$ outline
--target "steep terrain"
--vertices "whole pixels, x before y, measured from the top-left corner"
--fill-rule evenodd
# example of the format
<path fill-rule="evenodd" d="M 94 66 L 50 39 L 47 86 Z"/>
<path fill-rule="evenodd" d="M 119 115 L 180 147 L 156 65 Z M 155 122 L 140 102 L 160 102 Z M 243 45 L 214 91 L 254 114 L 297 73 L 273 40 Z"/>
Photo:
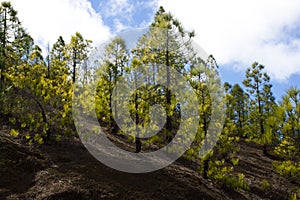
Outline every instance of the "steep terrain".
<path fill-rule="evenodd" d="M 198 199 L 288 199 L 289 193 L 289 188 L 296 187 L 290 181 L 276 173 L 272 167 L 272 159 L 267 157 L 263 156 L 262 149 L 257 145 L 244 142 L 239 143 L 241 149 L 239 154 L 240 162 L 236 169 L 237 172 L 245 173 L 247 182 L 250 186 L 250 191 L 234 191 L 221 187 L 216 183 L 202 178 L 194 169 L 194 164 L 182 158 L 164 169 L 146 174 L 130 174 L 117 171 L 107 167 L 91 156 L 81 143 L 79 139 L 73 138 L 65 138 L 59 142 L 53 142 L 49 144 L 40 146 L 29 146 L 20 139 L 16 140 L 9 136 L 9 127 L 5 125 L 0 125 L 0 199 L 90 199 Z M 119 138 L 111 138 L 120 145 L 125 143 Z M 262 182 L 266 182 L 271 186 L 268 188 L 262 188 Z M 124 148 L 134 148 L 134 146 L 128 145 Z"/>

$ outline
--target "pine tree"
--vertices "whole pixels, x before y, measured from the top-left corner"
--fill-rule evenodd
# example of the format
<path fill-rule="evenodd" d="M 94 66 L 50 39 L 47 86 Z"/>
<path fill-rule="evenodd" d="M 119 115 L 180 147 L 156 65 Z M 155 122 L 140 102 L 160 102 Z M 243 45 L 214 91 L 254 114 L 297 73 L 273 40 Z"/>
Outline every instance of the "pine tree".
<path fill-rule="evenodd" d="M 240 86 L 239 84 L 235 84 L 231 89 L 229 92 L 230 96 L 229 104 L 227 107 L 228 110 L 230 108 L 232 112 L 230 116 L 226 115 L 234 122 L 232 123 L 236 124 L 235 133 L 236 135 L 242 137 L 246 137 L 245 132 L 247 132 L 248 126 L 248 110 L 247 112 L 249 105 L 249 98 L 248 94 L 244 92 L 244 91 Z"/>
<path fill-rule="evenodd" d="M 282 98 L 282 99 L 276 109 L 276 113 L 269 119 L 271 123 L 273 132 L 277 140 L 277 145 L 274 149 L 274 153 L 281 158 L 283 158 L 284 161 L 273 162 L 273 165 L 278 172 L 282 175 L 286 176 L 295 183 L 300 184 L 300 158 L 300 122 L 299 124 L 300 116 L 300 89 L 296 87 L 291 87 Z M 293 192 L 293 199 L 297 199 L 297 194 Z M 297 190 L 296 188 L 293 189 Z M 299 198 L 299 192 L 298 195 Z"/>
<path fill-rule="evenodd" d="M 57 62 L 66 62 L 67 58 L 66 45 L 64 40 L 62 36 L 59 36 L 59 37 L 56 42 L 57 43 L 54 43 L 52 48 L 51 55 L 51 60 L 55 60 Z"/>
<path fill-rule="evenodd" d="M 22 63 L 22 61 L 27 59 L 29 55 L 31 47 L 33 44 L 33 40 L 28 33 L 24 30 L 20 21 L 17 16 L 17 11 L 13 7 L 10 2 L 2 2 L 0 6 L 0 109 L 2 113 L 3 107 L 3 99 L 4 91 L 8 84 L 8 78 L 10 71 L 14 72 L 18 64 Z"/>
<path fill-rule="evenodd" d="M 300 89 L 295 87 L 291 87 L 287 92 L 285 96 L 283 96 L 282 100 L 279 105 L 279 115 L 277 115 L 277 119 L 282 119 L 282 124 L 280 132 L 282 134 L 277 137 L 280 137 L 280 143 L 276 153 L 280 152 L 283 156 L 295 161 L 299 161 L 300 151 Z"/>
<path fill-rule="evenodd" d="M 22 128 L 28 129 L 29 133 L 25 136 L 29 143 L 37 142 L 37 143 L 41 144 L 49 141 L 51 136 L 56 136 L 58 139 L 62 133 L 70 134 L 72 129 L 71 106 L 72 85 L 68 79 L 68 74 L 62 74 L 54 79 L 49 79 L 47 76 L 47 67 L 43 59 L 40 48 L 36 45 L 30 54 L 28 62 L 24 62 L 16 66 L 16 70 L 9 72 L 10 88 L 7 90 L 5 111 L 9 113 L 14 123 Z M 65 66 L 57 66 L 53 65 L 53 68 L 63 72 L 60 68 Z"/>
<path fill-rule="evenodd" d="M 91 45 L 92 41 L 90 40 L 84 39 L 82 35 L 78 32 L 76 32 L 75 35 L 72 36 L 71 39 L 70 43 L 67 46 L 68 57 L 70 68 L 73 70 L 69 70 L 72 72 L 72 79 L 73 83 L 75 83 L 78 69 L 88 57 L 88 55 L 91 49 Z"/>
<path fill-rule="evenodd" d="M 180 22 L 169 13 L 165 12 L 164 8 L 160 7 L 155 16 L 154 21 L 150 26 L 149 30 L 139 41 L 136 50 L 134 50 L 135 54 L 141 62 L 142 64 L 146 65 L 150 63 L 153 73 L 154 77 L 149 77 L 149 80 L 153 79 L 155 85 L 155 73 L 159 73 L 156 67 L 158 65 L 164 65 L 166 69 L 166 87 L 156 87 L 157 91 L 160 90 L 165 96 L 165 106 L 167 114 L 166 125 L 164 130 L 165 132 L 165 141 L 170 142 L 174 136 L 173 129 L 176 125 L 171 122 L 176 122 L 172 116 L 173 110 L 176 106 L 174 100 L 172 103 L 172 93 L 168 87 L 171 83 L 171 79 L 170 70 L 173 69 L 182 74 L 186 74 L 186 65 L 190 62 L 190 58 L 194 56 L 191 44 L 191 38 L 194 37 L 194 31 L 190 32 L 185 30 Z"/>
<path fill-rule="evenodd" d="M 264 66 L 259 64 L 256 62 L 252 64 L 252 67 L 247 69 L 246 74 L 246 78 L 243 82 L 249 93 L 252 98 L 251 101 L 251 110 L 250 114 L 251 132 L 252 130 L 251 136 L 254 140 L 263 143 L 262 139 L 266 131 L 266 121 L 270 114 L 273 108 L 275 99 L 272 94 L 271 90 L 272 86 L 270 83 L 270 78 L 267 73 L 263 72 Z M 268 154 L 267 145 L 268 144 L 264 144 L 264 154 L 266 155 Z"/>
<path fill-rule="evenodd" d="M 37 45 L 35 45 L 32 49 L 32 51 L 29 57 L 29 64 L 34 65 L 38 64 L 45 65 L 44 59 L 43 57 L 41 48 Z"/>
<path fill-rule="evenodd" d="M 118 118 L 118 113 L 116 107 L 113 114 L 112 111 L 112 107 L 111 107 L 113 99 L 112 98 L 114 89 L 119 79 L 123 74 L 127 66 L 128 58 L 128 54 L 126 45 L 124 40 L 120 37 L 115 37 L 110 43 L 105 46 L 105 51 L 102 60 L 102 65 L 99 72 L 100 74 L 100 79 L 98 91 L 99 103 L 102 107 L 101 109 L 100 106 L 98 112 L 101 113 L 103 120 L 104 118 L 108 119 L 110 128 L 112 132 L 118 132 L 118 127 L 114 119 L 113 115 L 114 113 L 115 118 Z M 116 101 L 114 105 L 116 106 Z"/>
<path fill-rule="evenodd" d="M 202 141 L 207 137 L 211 115 L 211 103 L 210 92 L 206 81 L 207 77 L 207 75 L 204 70 L 202 71 L 198 71 L 197 68 L 194 70 L 192 65 L 191 76 L 193 78 L 191 81 L 199 100 L 200 120 L 199 130 L 200 132 L 200 138 L 198 135 L 198 144 L 196 144 L 196 148 L 195 152 L 199 152 L 200 150 L 200 146 L 201 142 L 199 141 Z M 203 159 L 203 177 L 207 179 L 208 178 L 209 162 L 209 156 L 205 156 L 207 157 Z M 210 65 L 207 63 L 211 62 L 208 60 L 205 64 L 206 70 L 209 70 Z M 209 144 L 204 143 L 203 146 L 207 146 Z M 214 68 L 210 69 L 214 71 Z M 197 153 L 196 156 L 198 156 Z"/>
<path fill-rule="evenodd" d="M 70 75 L 70 73 L 68 70 L 67 65 L 68 57 L 67 46 L 62 36 L 59 36 L 59 37 L 55 43 L 53 45 L 50 54 L 50 61 L 49 65 L 51 66 L 49 70 L 50 72 L 49 76 L 47 77 L 53 80 L 61 79 L 64 75 Z"/>
<path fill-rule="evenodd" d="M 0 12 L 0 28 L 1 44 L 0 49 L 1 53 L 0 62 L 0 69 L 1 71 L 0 76 L 1 86 L 5 85 L 4 84 L 4 73 L 6 72 L 8 65 L 7 61 L 9 61 L 12 54 L 13 48 L 10 44 L 15 40 L 14 33 L 17 32 L 20 27 L 20 22 L 18 18 L 17 17 L 17 13 L 13 8 L 10 2 L 3 2 L 1 3 Z"/>

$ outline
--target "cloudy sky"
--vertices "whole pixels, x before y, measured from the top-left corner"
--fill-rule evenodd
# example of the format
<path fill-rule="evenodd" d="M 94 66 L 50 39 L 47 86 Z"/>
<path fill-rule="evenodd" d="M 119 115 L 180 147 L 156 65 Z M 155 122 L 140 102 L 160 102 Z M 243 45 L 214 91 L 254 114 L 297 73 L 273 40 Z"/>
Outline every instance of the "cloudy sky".
<path fill-rule="evenodd" d="M 244 79 L 245 69 L 255 61 L 265 65 L 267 72 L 271 75 L 271 79 L 274 86 L 274 93 L 278 99 L 288 87 L 296 85 L 300 87 L 300 0 L 294 0 L 228 0 L 224 1 L 219 0 L 112 0 L 11 0 L 15 9 L 19 11 L 19 18 L 38 44 L 45 47 L 48 43 L 53 44 L 60 34 L 67 40 L 77 31 L 81 32 L 85 38 L 93 40 L 95 45 L 107 40 L 109 36 L 118 32 L 140 28 L 145 28 L 151 21 L 157 9 L 161 5 L 179 19 L 188 30 L 195 30 L 197 35 L 195 41 L 209 54 L 213 54 L 219 64 L 223 81 L 236 82 L 240 83 Z"/>

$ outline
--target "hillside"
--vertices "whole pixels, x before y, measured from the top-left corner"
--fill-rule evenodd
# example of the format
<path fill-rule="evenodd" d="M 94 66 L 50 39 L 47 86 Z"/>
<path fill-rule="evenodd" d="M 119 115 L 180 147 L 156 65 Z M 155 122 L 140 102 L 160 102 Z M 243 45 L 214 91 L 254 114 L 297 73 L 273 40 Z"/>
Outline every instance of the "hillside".
<path fill-rule="evenodd" d="M 276 80 L 270 70 L 273 66 L 260 63 L 266 61 L 263 57 L 242 56 L 248 61 L 240 63 L 238 57 L 231 55 L 234 62 L 224 63 L 212 54 L 207 55 L 194 39 L 206 41 L 202 32 L 196 33 L 190 25 L 187 30 L 181 20 L 162 6 L 157 6 L 157 10 L 144 26 L 144 30 L 137 29 L 116 35 L 113 30 L 108 31 L 111 37 L 105 39 L 102 34 L 87 29 L 68 32 L 52 31 L 57 36 L 51 37 L 41 32 L 42 28 L 38 26 L 39 37 L 30 30 L 31 22 L 15 9 L 11 2 L 3 1 L 0 5 L 0 179 L 0 199 L 183 199 L 300 199 L 300 89 L 293 84 L 277 99 L 273 92 L 279 93 L 273 86 Z M 163 166 L 174 156 L 185 154 L 171 165 L 158 171 L 144 174 L 132 174 L 120 172 L 106 166 L 92 157 L 87 148 L 109 161 L 121 161 L 114 165 L 130 172 L 151 171 L 156 164 Z M 119 148 L 132 153 L 117 150 L 113 147 L 97 143 L 103 135 L 99 135 L 99 125 L 105 129 L 106 136 Z M 225 67 L 234 71 L 244 69 L 244 77 L 231 74 L 233 80 L 222 79 Z M 104 41 L 101 45 L 86 33 L 92 32 Z M 159 156 L 149 153 L 166 146 L 167 156 L 158 151 Z M 248 51 L 246 47 L 239 46 L 235 51 Z M 53 29 L 53 23 L 42 23 Z M 77 135 L 85 137 L 82 142 Z M 250 66 L 249 59 L 255 60 Z M 80 26 L 80 20 L 75 25 Z M 92 144 L 92 150 L 87 147 Z"/>
<path fill-rule="evenodd" d="M 289 180 L 276 173 L 272 167 L 272 159 L 264 156 L 263 157 L 262 148 L 252 143 L 240 142 L 240 150 L 239 154 L 240 160 L 239 164 L 236 168 L 236 172 L 241 172 L 246 175 L 245 179 L 250 186 L 250 191 L 234 191 L 225 188 L 221 188 L 218 184 L 211 181 L 203 179 L 193 168 L 193 163 L 182 158 L 166 168 L 155 172 L 144 174 L 130 174 L 116 171 L 107 167 L 99 162 L 91 156 L 78 139 L 65 138 L 58 142 L 53 142 L 47 145 L 35 146 L 30 146 L 22 142 L 21 139 L 16 140 L 9 136 L 9 126 L 2 122 L 0 133 L 0 173 L 1 177 L 0 182 L 0 199 L 116 199 L 219 199 L 287 199 L 289 195 L 289 188 L 296 187 Z M 265 180 L 272 185 L 272 189 L 262 190 L 261 183 Z M 113 138 L 115 143 L 124 144 L 119 138 Z M 125 148 L 135 148 L 129 145 Z"/>

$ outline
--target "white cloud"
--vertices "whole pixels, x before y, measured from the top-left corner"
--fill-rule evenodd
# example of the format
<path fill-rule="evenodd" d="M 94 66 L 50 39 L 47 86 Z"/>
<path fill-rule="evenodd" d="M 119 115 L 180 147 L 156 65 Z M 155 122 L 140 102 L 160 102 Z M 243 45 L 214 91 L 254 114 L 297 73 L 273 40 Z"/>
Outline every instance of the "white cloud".
<path fill-rule="evenodd" d="M 121 23 L 119 19 L 116 18 L 112 21 L 114 21 L 115 32 L 119 33 L 119 32 L 130 29 L 130 27 L 122 23 Z"/>
<path fill-rule="evenodd" d="M 111 17 L 120 16 L 129 18 L 128 21 L 131 17 L 131 13 L 132 13 L 134 9 L 134 5 L 131 4 L 127 1 L 129 0 L 107 0 L 105 4 L 105 13 L 104 13 L 106 17 Z"/>
<path fill-rule="evenodd" d="M 210 54 L 214 55 L 220 64 L 238 63 L 238 68 L 243 69 L 250 66 L 252 62 L 257 61 L 266 66 L 267 71 L 271 74 L 272 78 L 281 81 L 285 80 L 292 74 L 300 73 L 300 27 L 298 24 L 300 21 L 300 0 L 265 0 L 261 1 L 257 0 L 228 0 L 224 1 L 220 0 L 202 0 L 198 1 L 192 0 L 159 0 L 159 4 L 172 13 L 181 21 L 186 28 L 195 30 L 197 35 L 195 40 L 200 45 Z M 298 38 L 292 35 L 298 30 Z M 286 30 L 294 30 L 292 32 Z"/>
<path fill-rule="evenodd" d="M 95 46 L 106 40 L 110 34 L 109 28 L 103 24 L 101 16 L 94 11 L 89 1 L 87 0 L 11 0 L 13 6 L 18 12 L 18 17 L 23 23 L 23 25 L 38 44 L 45 48 L 49 42 L 51 46 L 61 34 L 67 43 L 69 42 L 71 35 L 74 35 L 78 31 L 87 39 L 91 39 Z"/>
<path fill-rule="evenodd" d="M 300 25 L 297 24 L 300 22 L 300 0 L 265 0 L 261 1 L 257 0 L 228 0 L 224 1 L 220 0 L 187 0 L 183 1 L 179 0 L 165 0 L 143 1 L 121 0 L 109 0 L 105 2 L 101 13 L 96 13 L 88 0 L 11 0 L 14 7 L 18 12 L 19 17 L 23 22 L 23 24 L 34 38 L 37 43 L 44 48 L 48 43 L 53 44 L 57 39 L 59 35 L 63 36 L 68 43 L 71 35 L 78 31 L 86 38 L 93 40 L 95 46 L 108 39 L 111 34 L 109 28 L 103 24 L 102 17 L 110 18 L 117 32 L 139 26 L 144 26 L 149 24 L 149 19 L 153 16 L 140 16 L 146 19 L 138 24 L 134 23 L 137 10 L 150 7 L 156 10 L 158 4 L 163 5 L 165 9 L 175 15 L 183 24 L 186 28 L 195 30 L 197 35 L 195 39 L 197 43 L 203 47 L 209 54 L 213 54 L 221 65 L 236 63 L 235 67 L 242 69 L 250 66 L 252 62 L 257 61 L 265 65 L 272 78 L 280 81 L 288 79 L 291 74 L 300 74 Z M 294 35 L 298 30 L 298 38 Z"/>
<path fill-rule="evenodd" d="M 111 23 L 110 25 L 113 29 L 113 31 L 118 32 L 126 30 L 130 30 L 134 28 L 144 28 L 150 24 L 150 20 L 152 21 L 154 14 L 158 7 L 158 0 L 145 1 L 143 0 L 100 0 L 99 7 L 99 11 L 107 22 Z"/>

